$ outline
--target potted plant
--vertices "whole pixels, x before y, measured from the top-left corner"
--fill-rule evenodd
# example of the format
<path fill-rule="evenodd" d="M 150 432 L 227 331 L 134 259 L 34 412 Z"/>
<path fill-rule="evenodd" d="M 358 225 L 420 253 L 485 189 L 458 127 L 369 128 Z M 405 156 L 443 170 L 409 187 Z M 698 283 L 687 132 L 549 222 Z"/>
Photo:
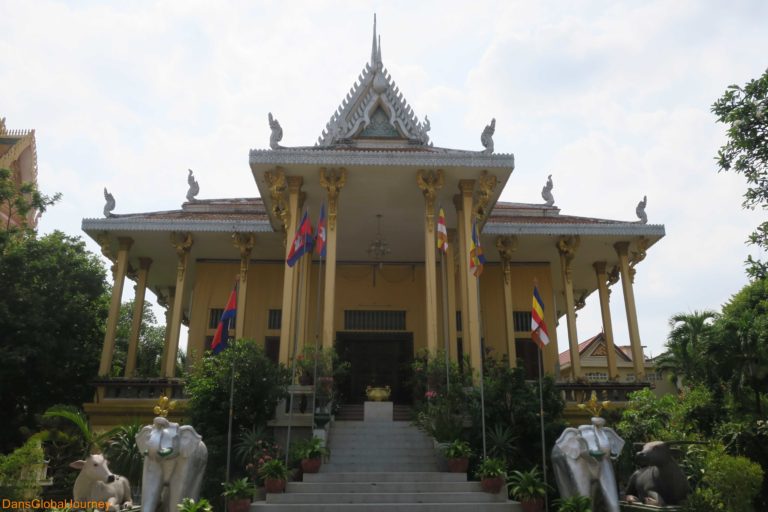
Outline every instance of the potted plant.
<path fill-rule="evenodd" d="M 259 470 L 259 474 L 264 480 L 265 489 L 267 493 L 280 493 L 284 491 L 289 472 L 285 463 L 277 459 L 273 459 L 264 463 Z"/>
<path fill-rule="evenodd" d="M 568 498 L 556 500 L 554 504 L 558 507 L 556 512 L 592 512 L 591 503 L 591 499 L 586 496 L 577 495 Z"/>
<path fill-rule="evenodd" d="M 201 498 L 197 501 L 190 498 L 184 498 L 182 502 L 178 506 L 178 512 L 213 512 L 213 509 L 210 503 L 205 498 Z"/>
<path fill-rule="evenodd" d="M 221 494 L 227 499 L 227 506 L 228 512 L 247 512 L 251 506 L 252 497 L 255 492 L 255 488 L 246 477 L 240 479 L 222 483 L 225 491 Z"/>
<path fill-rule="evenodd" d="M 513 471 L 511 475 L 509 484 L 512 496 L 520 502 L 524 512 L 539 512 L 543 510 L 543 499 L 548 489 L 537 466 L 529 471 Z"/>
<path fill-rule="evenodd" d="M 328 450 L 323 445 L 323 440 L 317 437 L 314 437 L 297 442 L 293 450 L 295 459 L 299 459 L 301 468 L 304 473 L 317 473 L 322 463 L 322 457 L 328 454 Z"/>
<path fill-rule="evenodd" d="M 481 486 L 484 491 L 491 493 L 498 493 L 505 484 L 506 480 L 506 464 L 504 460 L 495 458 L 485 458 L 480 464 L 477 470 L 477 475 L 481 481 Z"/>
<path fill-rule="evenodd" d="M 469 458 L 471 455 L 471 449 L 467 441 L 455 440 L 444 448 L 443 452 L 447 460 L 449 471 L 453 473 L 466 473 L 469 465 Z"/>

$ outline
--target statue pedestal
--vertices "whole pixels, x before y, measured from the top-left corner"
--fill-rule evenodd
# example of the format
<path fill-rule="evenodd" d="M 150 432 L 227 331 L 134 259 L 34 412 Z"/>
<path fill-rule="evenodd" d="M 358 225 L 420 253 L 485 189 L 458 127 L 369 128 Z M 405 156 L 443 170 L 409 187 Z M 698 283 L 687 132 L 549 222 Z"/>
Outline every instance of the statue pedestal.
<path fill-rule="evenodd" d="M 364 401 L 364 422 L 393 422 L 393 402 L 390 401 L 386 402 Z"/>

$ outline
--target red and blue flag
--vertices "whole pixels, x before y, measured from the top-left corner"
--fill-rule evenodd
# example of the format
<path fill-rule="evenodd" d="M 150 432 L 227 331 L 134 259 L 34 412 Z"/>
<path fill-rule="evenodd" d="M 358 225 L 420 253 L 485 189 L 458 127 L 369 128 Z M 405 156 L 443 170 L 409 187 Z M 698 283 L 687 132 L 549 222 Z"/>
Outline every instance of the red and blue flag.
<path fill-rule="evenodd" d="M 289 252 L 286 262 L 289 267 L 293 267 L 302 256 L 308 253 L 311 253 L 313 245 L 313 229 L 307 212 L 305 211 L 296 233 Z"/>
<path fill-rule="evenodd" d="M 325 206 L 325 202 L 321 206 L 320 214 L 317 227 L 317 231 L 315 241 L 315 251 L 321 258 L 326 256 L 327 225 Z"/>
<path fill-rule="evenodd" d="M 215 355 L 228 347 L 229 330 L 236 317 L 237 289 L 237 284 L 236 284 L 230 295 L 229 299 L 221 317 L 211 344 L 211 349 Z"/>

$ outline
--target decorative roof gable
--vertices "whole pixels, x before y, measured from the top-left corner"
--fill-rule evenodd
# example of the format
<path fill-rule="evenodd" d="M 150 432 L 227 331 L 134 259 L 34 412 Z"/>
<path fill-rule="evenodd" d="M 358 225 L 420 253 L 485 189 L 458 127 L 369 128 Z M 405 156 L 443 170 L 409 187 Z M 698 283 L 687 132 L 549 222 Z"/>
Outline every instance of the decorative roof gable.
<path fill-rule="evenodd" d="M 376 18 L 374 14 L 374 25 L 371 58 L 336 111 L 334 112 L 318 140 L 317 145 L 325 147 L 341 144 L 350 144 L 356 139 L 382 139 L 399 140 L 410 145 L 431 145 L 428 134 L 430 124 L 427 117 L 421 123 L 382 63 L 380 38 L 376 33 Z"/>

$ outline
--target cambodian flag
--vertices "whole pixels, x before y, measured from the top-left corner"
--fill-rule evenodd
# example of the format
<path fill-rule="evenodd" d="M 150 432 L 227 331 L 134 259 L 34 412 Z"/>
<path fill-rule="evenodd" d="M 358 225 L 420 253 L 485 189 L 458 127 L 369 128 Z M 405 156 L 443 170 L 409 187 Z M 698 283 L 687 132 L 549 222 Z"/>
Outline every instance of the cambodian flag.
<path fill-rule="evenodd" d="M 237 288 L 237 283 L 232 291 L 225 309 L 224 310 L 219 323 L 215 334 L 211 344 L 211 348 L 214 354 L 217 354 L 228 347 L 229 330 L 231 323 L 235 321 L 236 316 Z"/>
<path fill-rule="evenodd" d="M 327 224 L 326 220 L 325 203 L 321 204 L 320 216 L 318 222 L 315 243 L 315 251 L 321 258 L 326 256 Z"/>
<path fill-rule="evenodd" d="M 307 212 L 305 211 L 296 233 L 289 253 L 286 262 L 289 267 L 293 267 L 302 256 L 307 253 L 311 253 L 313 245 L 313 232 L 311 223 Z"/>

